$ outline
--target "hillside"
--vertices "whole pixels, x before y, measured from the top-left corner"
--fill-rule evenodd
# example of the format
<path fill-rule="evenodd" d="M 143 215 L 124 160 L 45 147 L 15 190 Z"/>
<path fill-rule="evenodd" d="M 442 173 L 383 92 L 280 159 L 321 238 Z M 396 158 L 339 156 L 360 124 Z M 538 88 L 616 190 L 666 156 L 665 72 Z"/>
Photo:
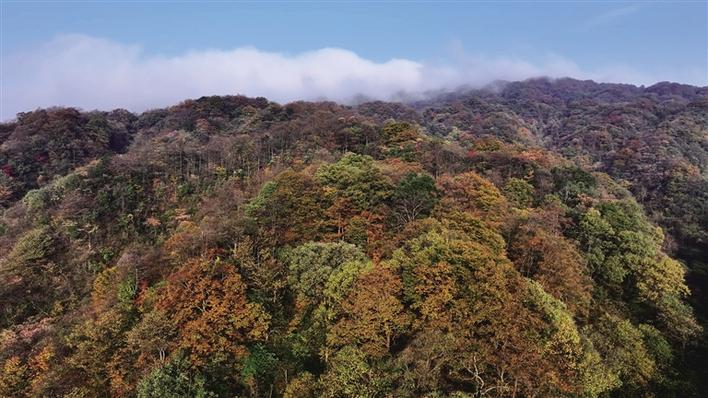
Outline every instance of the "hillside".
<path fill-rule="evenodd" d="M 136 115 L 124 110 L 83 112 L 70 108 L 36 109 L 0 127 L 0 396 L 95 397 L 317 397 L 507 397 L 640 396 L 697 397 L 706 390 L 708 289 L 708 89 L 664 82 L 647 88 L 572 80 L 500 82 L 483 89 L 462 90 L 411 103 L 368 102 L 351 107 L 328 102 L 279 105 L 262 98 L 206 97 Z"/>

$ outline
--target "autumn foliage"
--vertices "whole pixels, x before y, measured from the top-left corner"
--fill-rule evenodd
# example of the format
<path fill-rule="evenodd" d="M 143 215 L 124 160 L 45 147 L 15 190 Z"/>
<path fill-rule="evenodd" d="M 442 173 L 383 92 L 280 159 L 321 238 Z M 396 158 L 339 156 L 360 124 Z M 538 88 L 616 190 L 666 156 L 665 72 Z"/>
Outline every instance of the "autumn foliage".
<path fill-rule="evenodd" d="M 496 91 L 474 90 L 407 105 L 377 102 L 355 106 L 301 102 L 281 106 L 261 98 L 207 97 L 136 115 L 123 111 L 86 113 L 60 108 L 25 113 L 0 128 L 0 397 L 557 397 L 700 396 L 705 389 L 705 287 L 706 229 L 705 132 L 707 128 L 705 89 L 664 84 L 645 88 L 563 80 L 507 83 Z"/>

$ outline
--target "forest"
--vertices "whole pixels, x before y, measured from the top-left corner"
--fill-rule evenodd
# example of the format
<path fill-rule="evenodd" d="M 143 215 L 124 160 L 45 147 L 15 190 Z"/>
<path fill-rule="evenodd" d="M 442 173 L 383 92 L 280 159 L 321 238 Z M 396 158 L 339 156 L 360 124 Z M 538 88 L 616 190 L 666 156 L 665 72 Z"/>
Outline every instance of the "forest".
<path fill-rule="evenodd" d="M 274 103 L 264 98 L 237 96 L 205 97 L 137 114 L 121 109 L 108 112 L 58 108 L 31 110 L 0 126 L 0 397 L 300 397 L 702 397 L 708 386 L 708 88 L 663 82 L 649 87 L 563 79 L 534 79 L 521 82 L 499 82 L 481 89 L 463 89 L 405 103 L 374 101 L 351 105 L 323 102 Z"/>

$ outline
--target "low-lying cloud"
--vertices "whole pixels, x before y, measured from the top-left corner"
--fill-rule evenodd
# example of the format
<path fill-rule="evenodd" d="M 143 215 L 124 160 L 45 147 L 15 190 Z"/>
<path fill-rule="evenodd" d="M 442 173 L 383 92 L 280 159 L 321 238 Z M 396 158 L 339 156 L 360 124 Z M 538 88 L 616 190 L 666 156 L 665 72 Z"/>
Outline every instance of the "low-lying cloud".
<path fill-rule="evenodd" d="M 324 99 L 345 102 L 361 97 L 384 100 L 421 95 L 427 92 L 445 89 L 454 89 L 462 85 L 479 86 L 497 79 L 518 80 L 540 76 L 577 78 L 651 85 L 653 78 L 621 66 L 592 71 L 584 70 L 573 62 L 560 56 L 550 55 L 540 64 L 513 58 L 470 56 L 460 48 L 454 49 L 454 62 L 438 64 L 395 58 L 382 63 L 363 58 L 351 51 L 337 48 L 326 48 L 292 55 L 264 51 L 251 47 L 222 50 L 191 51 L 177 56 L 146 55 L 140 47 L 83 35 L 62 35 L 30 51 L 3 56 L 0 120 L 13 118 L 17 112 L 52 106 L 75 106 L 86 110 L 124 108 L 137 112 L 152 108 L 170 105 L 185 99 L 209 95 L 241 94 L 251 96 L 263 96 L 278 102 Z"/>

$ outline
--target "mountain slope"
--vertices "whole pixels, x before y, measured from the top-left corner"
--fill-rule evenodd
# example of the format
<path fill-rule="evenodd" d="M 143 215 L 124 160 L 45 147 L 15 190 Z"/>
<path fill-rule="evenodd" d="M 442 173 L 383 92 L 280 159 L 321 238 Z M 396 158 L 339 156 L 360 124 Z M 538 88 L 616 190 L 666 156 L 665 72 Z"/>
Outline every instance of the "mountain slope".
<path fill-rule="evenodd" d="M 69 108 L 29 112 L 0 128 L 0 193 L 4 212 L 0 221 L 0 355 L 2 396 L 580 396 L 700 396 L 706 337 L 698 323 L 705 319 L 705 281 L 708 123 L 707 89 L 664 83 L 647 88 L 576 81 L 540 79 L 454 93 L 411 104 L 375 102 L 353 106 L 300 102 L 281 106 L 261 98 L 207 97 L 135 116 L 125 111 L 82 113 Z M 687 263 L 692 296 L 684 280 L 685 267 L 675 257 Z"/>

